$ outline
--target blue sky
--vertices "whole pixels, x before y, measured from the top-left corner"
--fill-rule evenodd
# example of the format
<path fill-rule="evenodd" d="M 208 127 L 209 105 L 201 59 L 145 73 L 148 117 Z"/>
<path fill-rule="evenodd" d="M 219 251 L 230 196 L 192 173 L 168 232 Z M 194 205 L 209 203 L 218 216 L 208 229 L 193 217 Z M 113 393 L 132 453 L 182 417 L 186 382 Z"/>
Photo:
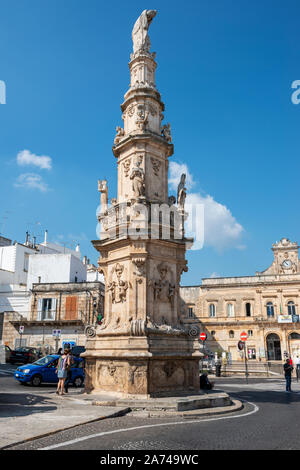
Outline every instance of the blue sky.
<path fill-rule="evenodd" d="M 122 124 L 120 106 L 129 84 L 128 62 L 132 48 L 131 31 L 135 21 L 144 8 L 157 9 L 158 13 L 150 28 L 152 48 L 157 54 L 157 85 L 166 106 L 165 121 L 171 123 L 174 147 L 173 168 L 186 168 L 190 176 L 189 192 L 207 203 L 211 223 L 202 250 L 188 252 L 189 272 L 183 275 L 182 284 L 199 284 L 202 277 L 250 275 L 269 266 L 272 261 L 271 244 L 283 237 L 300 242 L 299 197 L 299 143 L 300 105 L 291 103 L 292 81 L 300 79 L 299 0 L 247 0 L 163 1 L 146 4 L 135 1 L 102 2 L 98 0 L 18 0 L 0 0 L 0 79 L 6 83 L 6 105 L 0 105 L 0 132 L 1 184 L 0 233 L 15 240 L 24 241 L 26 229 L 38 236 L 47 228 L 50 241 L 65 242 L 69 247 L 79 241 L 82 251 L 96 264 L 97 254 L 89 241 L 96 238 L 96 209 L 99 202 L 97 179 L 108 178 L 109 198 L 116 196 L 116 160 L 111 151 L 116 126 Z M 32 155 L 51 159 L 35 160 Z"/>

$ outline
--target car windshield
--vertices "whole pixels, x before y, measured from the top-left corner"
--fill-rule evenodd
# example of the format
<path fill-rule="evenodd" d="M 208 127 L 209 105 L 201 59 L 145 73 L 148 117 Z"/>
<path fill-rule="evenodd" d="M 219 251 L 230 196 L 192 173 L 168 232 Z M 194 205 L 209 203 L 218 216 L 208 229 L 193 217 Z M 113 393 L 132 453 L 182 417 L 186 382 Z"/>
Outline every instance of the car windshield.
<path fill-rule="evenodd" d="M 29 350 L 29 348 L 21 347 L 17 348 L 16 347 L 16 351 L 21 352 L 28 352 Z"/>
<path fill-rule="evenodd" d="M 40 365 L 46 365 L 53 361 L 55 358 L 54 356 L 50 355 L 43 357 L 33 363 L 33 364 Z"/>

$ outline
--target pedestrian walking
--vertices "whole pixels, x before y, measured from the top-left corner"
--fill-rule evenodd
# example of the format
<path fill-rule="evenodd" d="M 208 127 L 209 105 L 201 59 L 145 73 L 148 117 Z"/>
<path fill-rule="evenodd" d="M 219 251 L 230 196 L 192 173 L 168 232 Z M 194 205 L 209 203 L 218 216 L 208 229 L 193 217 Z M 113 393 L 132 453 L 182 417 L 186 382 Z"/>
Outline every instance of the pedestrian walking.
<path fill-rule="evenodd" d="M 300 375 L 300 359 L 298 354 L 295 361 L 296 370 L 296 374 L 297 382 L 298 382 Z"/>
<path fill-rule="evenodd" d="M 57 352 L 58 355 L 62 355 L 62 353 L 63 349 L 60 347 Z"/>
<path fill-rule="evenodd" d="M 70 349 L 68 349 L 67 352 L 68 358 L 67 371 L 67 375 L 66 379 L 64 383 L 64 387 L 65 393 L 68 393 L 68 389 L 69 385 L 72 380 L 72 372 L 71 368 L 74 362 L 74 359 Z"/>
<path fill-rule="evenodd" d="M 69 362 L 68 350 L 66 348 L 63 353 L 58 360 L 56 371 L 58 379 L 58 382 L 56 394 L 59 394 L 59 392 L 62 396 L 64 393 L 64 383 L 67 376 L 67 370 Z"/>
<path fill-rule="evenodd" d="M 290 359 L 288 358 L 285 363 L 283 367 L 286 381 L 286 392 L 291 392 L 291 384 L 293 367 L 290 363 Z"/>

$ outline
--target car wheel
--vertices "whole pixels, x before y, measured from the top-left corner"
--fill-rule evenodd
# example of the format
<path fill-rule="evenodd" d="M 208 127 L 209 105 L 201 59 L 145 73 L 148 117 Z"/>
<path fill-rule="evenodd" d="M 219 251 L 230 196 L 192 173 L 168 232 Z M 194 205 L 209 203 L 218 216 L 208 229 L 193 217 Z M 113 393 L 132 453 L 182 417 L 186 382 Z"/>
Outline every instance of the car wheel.
<path fill-rule="evenodd" d="M 74 386 L 77 388 L 81 387 L 83 383 L 83 379 L 82 378 L 78 376 L 78 377 L 75 378 L 73 382 Z"/>
<path fill-rule="evenodd" d="M 42 377 L 39 375 L 34 375 L 31 380 L 31 385 L 34 386 L 40 386 L 40 385 L 42 381 Z"/>

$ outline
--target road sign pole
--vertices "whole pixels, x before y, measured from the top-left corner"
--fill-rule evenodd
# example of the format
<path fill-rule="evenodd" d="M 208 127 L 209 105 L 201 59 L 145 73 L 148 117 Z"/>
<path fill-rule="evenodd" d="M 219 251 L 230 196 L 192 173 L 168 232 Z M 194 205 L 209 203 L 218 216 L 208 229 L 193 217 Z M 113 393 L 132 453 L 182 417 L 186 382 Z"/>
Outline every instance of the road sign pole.
<path fill-rule="evenodd" d="M 247 352 L 246 341 L 244 341 L 244 349 L 245 365 L 245 372 L 246 382 L 248 385 L 248 373 L 247 358 Z"/>

